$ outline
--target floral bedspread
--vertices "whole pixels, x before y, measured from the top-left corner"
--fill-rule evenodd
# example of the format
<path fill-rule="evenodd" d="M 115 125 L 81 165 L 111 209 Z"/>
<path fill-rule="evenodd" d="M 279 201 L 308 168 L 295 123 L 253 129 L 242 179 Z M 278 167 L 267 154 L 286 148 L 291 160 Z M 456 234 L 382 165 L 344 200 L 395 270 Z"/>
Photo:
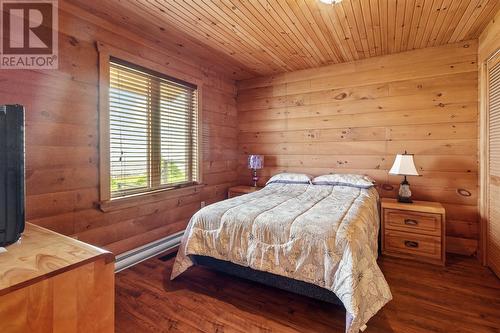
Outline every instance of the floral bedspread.
<path fill-rule="evenodd" d="M 202 209 L 193 216 L 185 232 L 174 266 L 171 278 L 175 278 L 194 264 L 188 255 L 203 255 L 314 284 L 334 292 L 346 307 L 346 333 L 358 332 L 376 312 L 392 299 L 388 285 L 376 261 L 377 255 L 379 217 L 377 191 L 373 188 L 366 189 L 344 186 L 293 184 L 269 184 L 262 190 L 213 204 Z"/>

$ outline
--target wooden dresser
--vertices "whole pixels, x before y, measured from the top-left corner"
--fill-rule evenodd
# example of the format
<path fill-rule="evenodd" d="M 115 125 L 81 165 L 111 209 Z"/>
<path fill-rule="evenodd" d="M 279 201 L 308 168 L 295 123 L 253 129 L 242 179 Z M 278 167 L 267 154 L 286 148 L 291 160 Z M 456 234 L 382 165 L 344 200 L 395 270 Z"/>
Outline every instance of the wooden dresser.
<path fill-rule="evenodd" d="M 100 333 L 114 332 L 114 256 L 109 252 L 28 223 L 20 241 L 7 247 L 7 252 L 0 253 L 0 333 L 15 333 L 58 332 L 65 333 L 76 332 L 89 333 L 93 332 Z"/>
<path fill-rule="evenodd" d="M 435 202 L 415 201 L 411 204 L 398 202 L 394 199 L 383 198 L 381 203 L 382 233 L 382 254 L 386 255 L 427 262 L 441 265 L 445 265 L 445 208 L 439 203 Z"/>

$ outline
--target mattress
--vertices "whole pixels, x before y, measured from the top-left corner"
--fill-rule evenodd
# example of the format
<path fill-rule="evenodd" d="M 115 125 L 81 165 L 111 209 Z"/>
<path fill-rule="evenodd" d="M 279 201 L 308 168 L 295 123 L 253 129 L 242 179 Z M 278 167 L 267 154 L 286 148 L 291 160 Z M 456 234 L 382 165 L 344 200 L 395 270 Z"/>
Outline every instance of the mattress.
<path fill-rule="evenodd" d="M 341 301 L 346 309 L 346 332 L 358 332 L 376 312 L 392 299 L 388 285 L 376 261 L 379 229 L 378 194 L 374 188 L 359 188 L 354 186 L 294 184 L 272 183 L 259 191 L 216 203 L 202 209 L 193 216 L 186 230 L 177 255 L 172 274 L 172 280 L 194 264 L 191 255 L 203 255 L 258 270 L 310 283 L 333 292 Z"/>

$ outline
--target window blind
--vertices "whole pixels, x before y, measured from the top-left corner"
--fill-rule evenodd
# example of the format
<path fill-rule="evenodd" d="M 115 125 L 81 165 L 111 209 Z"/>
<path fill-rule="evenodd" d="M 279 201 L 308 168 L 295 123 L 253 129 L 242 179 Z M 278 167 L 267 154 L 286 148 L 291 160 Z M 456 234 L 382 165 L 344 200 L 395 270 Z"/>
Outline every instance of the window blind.
<path fill-rule="evenodd" d="M 198 172 L 198 134 L 197 91 L 196 86 L 171 78 L 117 59 L 112 58 L 110 64 L 109 116 L 110 124 L 110 168 L 111 198 L 119 197 L 162 189 L 180 187 L 197 182 Z"/>

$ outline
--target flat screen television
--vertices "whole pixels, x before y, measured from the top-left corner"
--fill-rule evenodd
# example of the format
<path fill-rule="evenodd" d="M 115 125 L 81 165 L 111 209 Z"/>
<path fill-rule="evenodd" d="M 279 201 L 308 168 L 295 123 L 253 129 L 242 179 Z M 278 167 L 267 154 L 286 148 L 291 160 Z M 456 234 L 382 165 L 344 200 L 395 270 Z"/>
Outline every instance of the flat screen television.
<path fill-rule="evenodd" d="M 0 108 L 0 246 L 5 246 L 16 242 L 20 237 L 24 230 L 25 222 L 25 180 L 24 127 L 24 107 L 20 105 L 2 105 Z"/>

